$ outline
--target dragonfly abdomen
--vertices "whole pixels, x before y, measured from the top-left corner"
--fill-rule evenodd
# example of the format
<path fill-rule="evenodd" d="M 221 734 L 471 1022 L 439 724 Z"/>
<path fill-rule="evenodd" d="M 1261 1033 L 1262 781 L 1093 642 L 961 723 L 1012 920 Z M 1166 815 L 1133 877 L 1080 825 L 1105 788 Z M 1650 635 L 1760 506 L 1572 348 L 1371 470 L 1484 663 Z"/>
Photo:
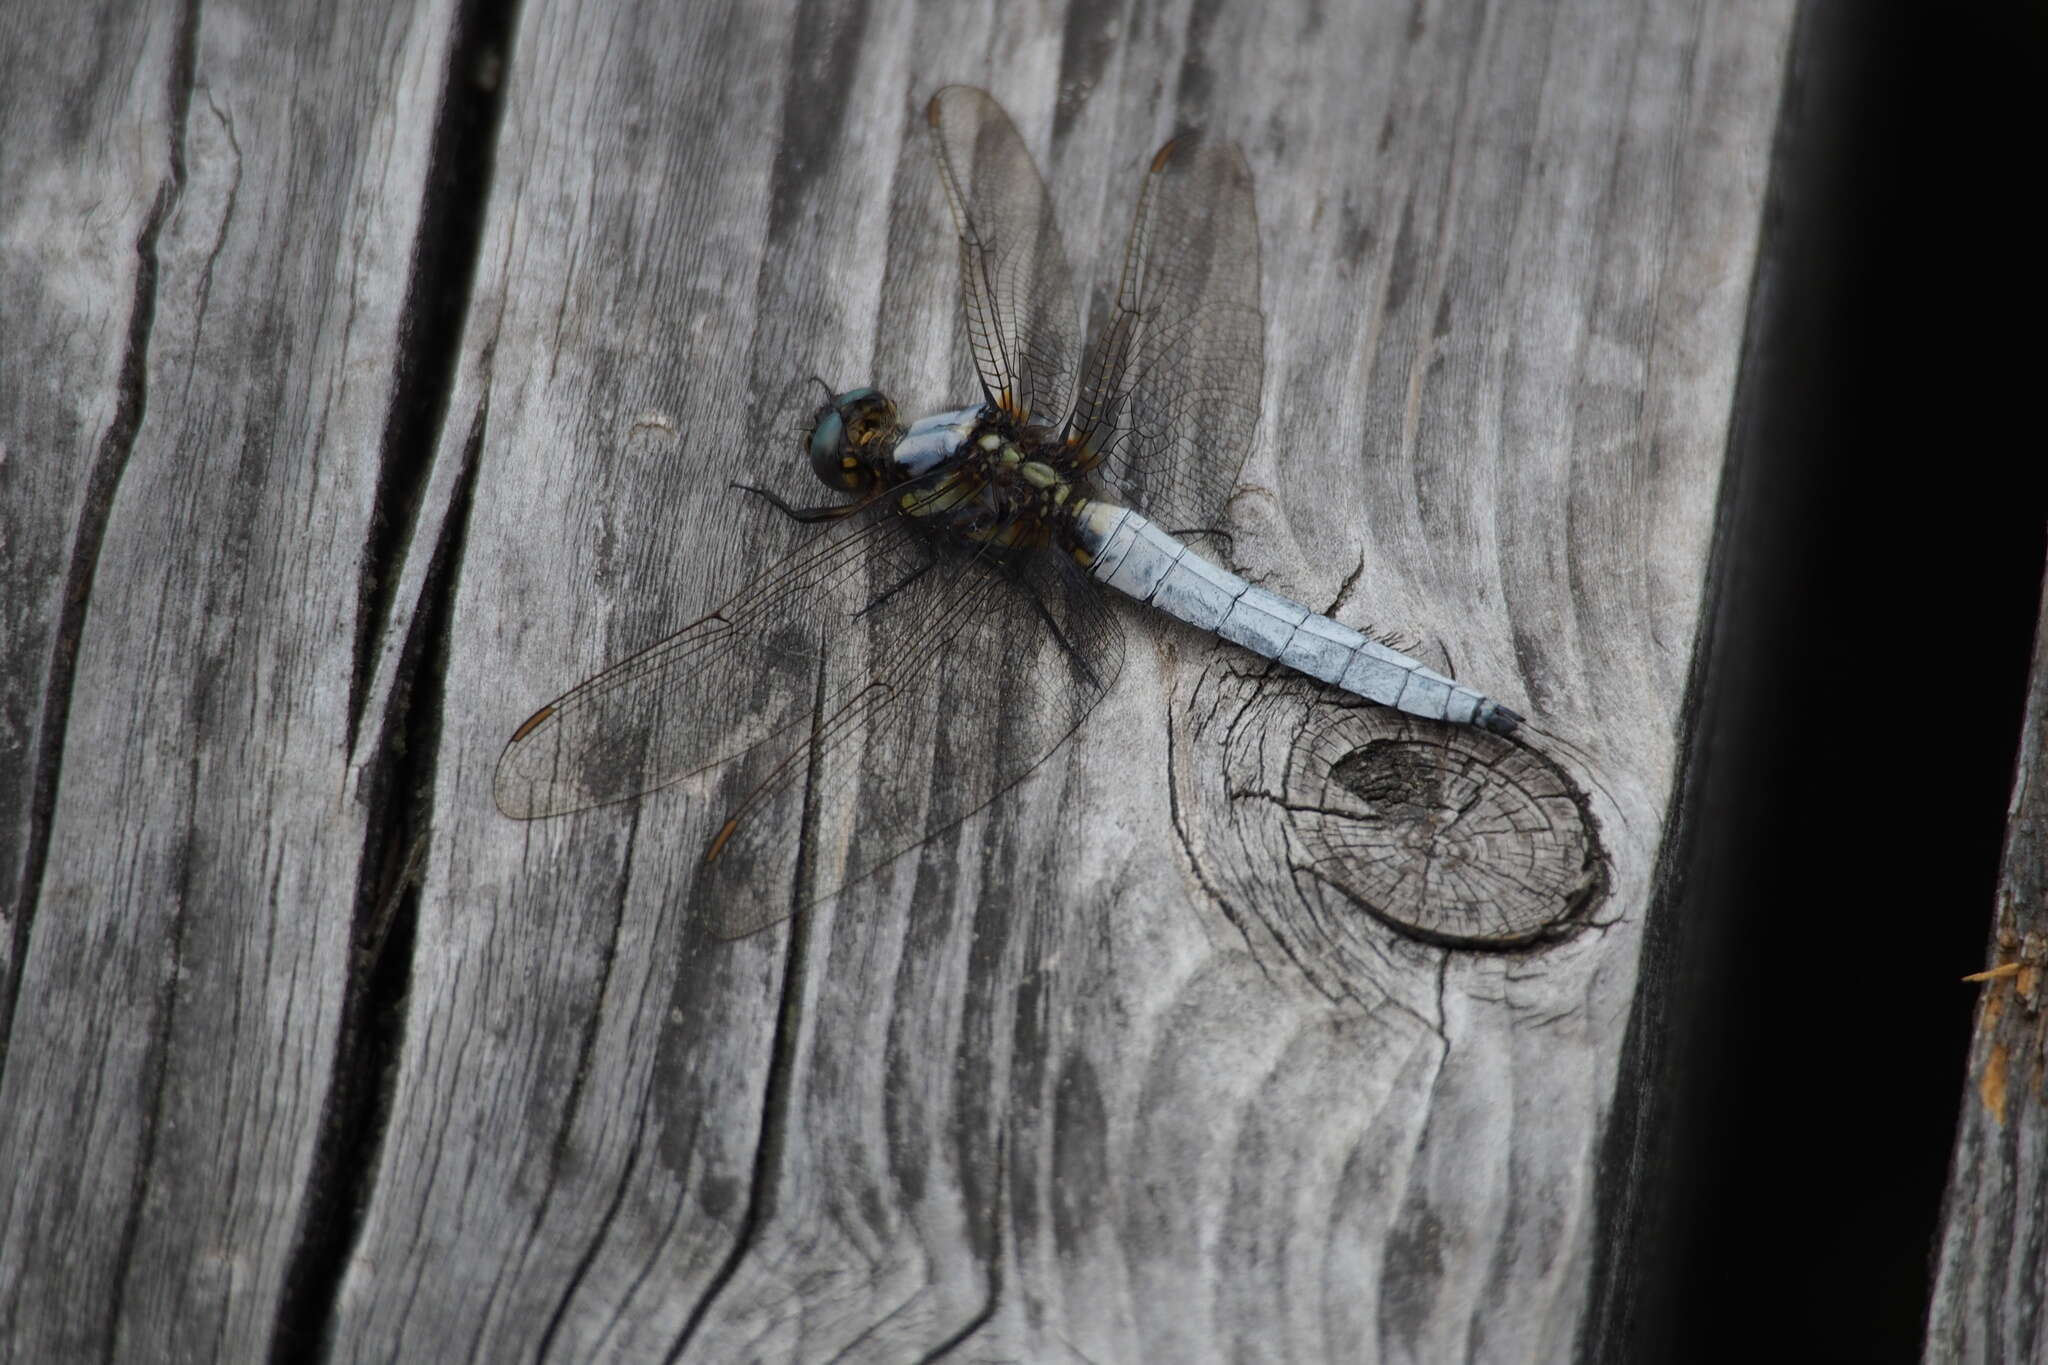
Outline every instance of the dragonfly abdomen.
<path fill-rule="evenodd" d="M 1475 725 L 1503 734 L 1512 733 L 1523 717 L 1396 650 L 1218 567 L 1139 512 L 1092 499 L 1072 521 L 1093 577 L 1130 596 L 1275 661 L 1374 702 L 1426 718 Z"/>

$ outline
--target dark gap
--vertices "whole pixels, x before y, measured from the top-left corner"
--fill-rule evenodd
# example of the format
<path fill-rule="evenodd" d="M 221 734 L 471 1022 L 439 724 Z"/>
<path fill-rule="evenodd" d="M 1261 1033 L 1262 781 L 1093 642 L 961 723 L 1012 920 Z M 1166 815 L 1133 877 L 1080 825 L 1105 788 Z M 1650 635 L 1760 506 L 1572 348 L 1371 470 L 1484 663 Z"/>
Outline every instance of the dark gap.
<path fill-rule="evenodd" d="M 488 411 L 487 400 L 472 419 L 451 504 L 432 552 L 363 780 L 361 798 L 368 813 L 351 934 L 351 959 L 329 1090 L 274 1328 L 270 1356 L 276 1362 L 315 1359 L 326 1353 L 335 1303 L 373 1188 L 403 1040 L 419 904 L 417 878 L 428 843 L 452 617 Z M 467 0 L 456 18 L 400 338 L 392 410 L 384 436 L 377 513 L 366 555 L 348 743 L 355 746 L 374 647 L 388 624 L 395 586 L 445 415 L 488 195 L 515 9 Z"/>
<path fill-rule="evenodd" d="M 651 1084 L 643 1094 L 635 1118 L 634 1136 L 627 1153 L 627 1157 L 602 1216 L 561 1289 L 547 1323 L 533 1344 L 532 1358 L 539 1362 L 555 1358 L 555 1345 L 569 1314 L 615 1226 L 633 1183 L 644 1150 L 654 1088 Z"/>
<path fill-rule="evenodd" d="M 819 818 L 816 747 L 814 741 L 807 775 L 797 867 L 789 895 L 799 906 L 791 921 L 780 1001 L 762 1099 L 762 1119 L 745 1211 L 731 1251 L 700 1297 L 664 1359 L 672 1365 L 689 1345 L 774 1213 L 777 1177 L 782 1168 L 789 1134 L 803 996 L 807 976 L 815 903 L 805 900 L 816 879 L 817 822 Z M 812 721 L 813 742 L 824 723 L 829 660 L 821 659 L 814 694 Z"/>
<path fill-rule="evenodd" d="M 592 993 L 597 1005 L 589 1013 L 578 1040 L 577 1066 L 561 1110 L 561 1120 L 550 1147 L 546 1185 L 530 1219 L 526 1245 L 537 1246 L 567 1161 L 573 1130 L 591 1077 L 592 1061 L 611 981 L 631 877 L 641 812 L 636 804 L 628 820 L 626 843 L 613 895 L 614 917 Z M 537 1360 L 547 1359 L 567 1313 L 624 1200 L 643 1143 L 652 1088 L 641 1099 L 630 1155 L 596 1234 L 590 1239 L 540 1336 L 533 1356 Z M 486 1322 L 478 1320 L 469 1351 L 470 1359 L 481 1358 Z"/>
<path fill-rule="evenodd" d="M 2039 316 L 2034 219 L 2017 204 L 2018 136 L 2035 122 L 2023 99 L 2044 86 L 2040 12 L 1915 11 L 1848 0 L 1812 0 L 1801 12 L 1788 70 L 1685 735 L 1615 1108 L 1601 1151 L 1598 1260 L 1582 1355 L 1603 1360 L 1725 1360 L 1753 1353 L 1764 1330 L 1774 1357 L 1917 1361 L 1976 992 L 1957 978 L 1983 965 L 2044 560 L 2048 473 L 2038 435 L 1999 429 L 1999 415 L 2038 386 L 2038 343 L 2012 344 L 2010 322 Z"/>
<path fill-rule="evenodd" d="M 626 842 L 615 887 L 613 926 L 606 940 L 593 991 L 594 1005 L 578 1039 L 577 1066 L 562 1107 L 562 1120 L 551 1143 L 548 1165 L 548 1192 L 536 1202 L 531 1232 L 538 1233 L 565 1165 L 575 1121 L 590 1080 L 594 1054 L 616 958 L 617 947 L 623 923 L 642 810 L 636 804 L 628 817 Z"/>
<path fill-rule="evenodd" d="M 370 1200 L 397 1077 L 397 1062 L 403 1043 L 419 903 L 418 878 L 432 835 L 430 822 L 452 615 L 487 410 L 479 409 L 465 448 L 464 466 L 424 583 L 423 601 L 401 653 L 396 685 L 378 737 L 379 754 L 366 765 L 362 797 L 373 817 L 366 828 L 351 939 L 350 979 L 339 1024 L 333 1073 L 272 1339 L 273 1362 L 309 1360 L 323 1356 L 339 1287 Z"/>
<path fill-rule="evenodd" d="M 758 1240 L 773 1211 L 776 1179 L 786 1150 L 805 974 L 811 917 L 807 910 L 798 912 L 791 923 L 782 992 L 762 1100 L 763 1115 L 745 1210 L 730 1252 L 701 1295 L 664 1359 L 670 1365 L 680 1358 Z"/>
<path fill-rule="evenodd" d="M 816 903 L 810 892 L 817 878 L 818 762 L 814 746 L 808 762 L 795 882 L 789 893 L 797 907 L 791 922 L 780 1001 L 762 1098 L 762 1119 L 745 1209 L 731 1250 L 698 1299 L 665 1358 L 672 1363 L 688 1348 L 772 1216 L 789 1133 L 803 998 Z M 823 0 L 801 0 L 787 63 L 796 80 L 784 98 L 782 129 L 772 175 L 766 240 L 771 250 L 801 228 L 804 204 L 814 193 L 842 126 L 845 98 L 840 77 L 867 29 L 865 6 L 835 18 Z M 821 661 L 813 702 L 812 739 L 825 720 L 826 663 Z M 763 343 L 758 324 L 753 348 L 758 361 Z M 763 274 L 761 299 L 766 297 L 768 276 Z"/>
<path fill-rule="evenodd" d="M 496 145 L 518 5 L 464 0 L 456 19 L 398 338 L 391 402 L 379 448 L 379 472 L 359 575 L 354 664 L 350 681 L 347 752 L 356 752 L 378 649 L 396 603 L 399 580 L 432 469 L 435 447 L 452 393 L 493 174 Z"/>
<path fill-rule="evenodd" d="M 186 0 L 172 51 L 167 83 L 168 177 L 159 187 L 136 241 L 137 268 L 128 330 L 116 386 L 116 408 L 95 452 L 84 490 L 54 629 L 35 742 L 27 831 L 14 907 L 10 964 L 0 990 L 0 1077 L 5 1073 L 20 977 L 26 962 L 54 818 L 55 799 L 65 746 L 78 651 L 112 505 L 147 409 L 149 348 L 153 329 L 158 273 L 157 245 L 161 230 L 181 197 L 186 177 L 184 130 L 195 81 L 197 0 Z"/>
<path fill-rule="evenodd" d="M 988 1261 L 988 1292 L 981 1307 L 954 1333 L 943 1339 L 919 1359 L 921 1365 L 927 1365 L 954 1355 L 967 1345 L 994 1319 L 1002 1300 L 1005 1286 L 1003 1258 L 1004 1231 L 1008 1220 L 1007 1193 L 1010 1181 L 1006 1130 L 999 1127 L 996 1132 L 996 1149 L 988 1224 L 993 1245 Z"/>

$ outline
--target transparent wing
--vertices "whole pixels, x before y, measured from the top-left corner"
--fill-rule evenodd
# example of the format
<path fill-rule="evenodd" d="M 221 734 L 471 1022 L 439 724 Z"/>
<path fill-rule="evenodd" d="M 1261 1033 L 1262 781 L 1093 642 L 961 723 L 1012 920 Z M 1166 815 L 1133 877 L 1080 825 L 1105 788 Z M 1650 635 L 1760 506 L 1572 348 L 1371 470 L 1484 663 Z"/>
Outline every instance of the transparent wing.
<path fill-rule="evenodd" d="M 846 524 L 762 574 L 726 603 L 668 638 L 604 670 L 538 710 L 515 731 L 503 752 L 494 779 L 494 797 L 502 813 L 519 820 L 556 816 L 624 800 L 674 783 L 733 758 L 778 734 L 807 724 L 812 696 L 808 683 L 833 632 L 844 630 L 872 575 L 911 561 L 902 518 L 884 517 Z"/>
<path fill-rule="evenodd" d="M 1065 416 L 1082 344 L 1074 288 L 1047 191 L 1032 157 L 1008 116 L 986 91 L 951 85 L 935 93 L 927 109 L 940 176 L 960 241 L 962 298 L 975 365 L 987 397 L 1021 421 L 1056 422 Z"/>
<path fill-rule="evenodd" d="M 884 514 L 785 561 L 686 630 L 582 683 L 518 728 L 500 760 L 495 789 L 500 808 L 517 819 L 557 814 L 618 800 L 701 773 L 716 773 L 716 803 L 726 814 L 693 878 L 692 907 L 718 935 L 736 938 L 772 924 L 966 819 L 1031 771 L 1079 725 L 1120 671 L 1123 647 L 1119 624 L 1063 556 L 1033 555 L 1008 564 L 927 544 L 905 517 Z M 798 888 L 798 858 L 808 836 L 813 855 L 807 890 Z"/>
<path fill-rule="evenodd" d="M 713 931 L 727 938 L 750 934 L 878 869 L 971 816 L 1032 771 L 1077 729 L 1121 671 L 1123 632 L 1104 600 L 1063 555 L 1033 554 L 1004 565 L 967 555 L 945 558 L 876 611 L 862 647 L 866 658 L 834 660 L 828 685 L 811 733 L 758 747 L 732 768 L 727 824 L 714 838 L 714 854 L 698 867 L 692 893 Z M 807 891 L 798 891 L 791 847 L 798 828 L 810 829 L 815 853 Z"/>
<path fill-rule="evenodd" d="M 1161 148 L 1148 168 L 1128 239 L 1115 304 L 1091 345 L 1068 438 L 1074 466 L 1092 470 L 1124 501 L 1172 529 L 1208 528 L 1218 523 L 1249 451 L 1260 409 L 1263 380 L 1263 319 L 1260 309 L 1259 239 L 1251 175 L 1236 145 L 1173 142 Z"/>

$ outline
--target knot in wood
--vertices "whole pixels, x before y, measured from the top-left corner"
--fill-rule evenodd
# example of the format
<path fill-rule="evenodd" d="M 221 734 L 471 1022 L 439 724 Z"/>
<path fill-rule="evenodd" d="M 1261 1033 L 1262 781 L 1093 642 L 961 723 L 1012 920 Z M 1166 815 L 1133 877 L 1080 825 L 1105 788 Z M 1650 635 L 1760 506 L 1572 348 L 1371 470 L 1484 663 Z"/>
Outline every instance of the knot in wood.
<path fill-rule="evenodd" d="M 1434 724 L 1379 709 L 1346 708 L 1322 711 L 1301 734 L 1290 755 L 1285 783 L 1290 827 L 1310 857 L 1308 871 L 1372 915 L 1405 935 L 1447 946 L 1503 948 L 1527 945 L 1571 931 L 1605 888 L 1605 860 L 1584 796 L 1553 761 L 1522 743 L 1471 728 Z"/>

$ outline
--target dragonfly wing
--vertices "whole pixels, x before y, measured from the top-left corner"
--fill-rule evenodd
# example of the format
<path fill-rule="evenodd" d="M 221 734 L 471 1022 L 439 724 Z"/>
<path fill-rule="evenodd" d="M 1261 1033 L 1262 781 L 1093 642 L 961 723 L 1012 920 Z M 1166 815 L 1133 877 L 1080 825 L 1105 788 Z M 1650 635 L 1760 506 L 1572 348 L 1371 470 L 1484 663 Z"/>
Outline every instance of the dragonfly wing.
<path fill-rule="evenodd" d="M 543 707 L 519 726 L 500 755 L 493 792 L 501 812 L 519 820 L 555 816 L 621 801 L 711 769 L 780 735 L 807 728 L 816 663 L 861 605 L 871 579 L 915 562 L 916 549 L 901 518 L 891 516 L 847 523 L 763 573 L 722 606 L 664 640 L 604 670 Z"/>
<path fill-rule="evenodd" d="M 1250 172 L 1236 145 L 1175 141 L 1161 148 L 1147 170 L 1129 237 L 1114 306 L 1095 337 L 1082 371 L 1070 446 L 1074 465 L 1093 469 L 1125 502 L 1174 530 L 1215 526 L 1237 482 L 1257 425 L 1263 386 L 1263 318 L 1260 309 L 1259 235 Z"/>
<path fill-rule="evenodd" d="M 501 811 L 518 819 L 558 815 L 623 800 L 702 773 L 716 783 L 713 799 L 728 817 L 710 837 L 695 877 L 692 905 L 716 934 L 735 938 L 767 926 L 966 819 L 1031 771 L 1078 726 L 1121 670 L 1122 631 L 1103 600 L 1063 556 L 1036 554 L 1004 562 L 927 541 L 907 518 L 887 513 L 834 532 L 765 573 L 710 615 L 571 689 L 518 727 L 498 763 L 494 793 Z M 843 842 L 815 850 L 806 891 L 795 884 L 795 854 L 806 831 L 841 830 Z"/>
<path fill-rule="evenodd" d="M 784 755 L 771 746 L 749 754 L 723 789 L 730 815 L 695 878 L 693 897 L 714 933 L 733 939 L 756 931 L 878 869 L 971 816 L 1030 773 L 1079 727 L 1122 668 L 1122 629 L 1103 597 L 1064 556 L 1032 553 L 1006 562 L 938 546 L 940 558 L 863 618 L 868 628 L 844 658 L 828 660 L 810 731 Z M 789 849 L 800 828 L 812 832 L 813 863 L 806 891 L 776 879 L 791 872 Z"/>
<path fill-rule="evenodd" d="M 940 176 L 960 242 L 962 298 L 975 365 L 987 397 L 1021 421 L 1056 422 L 1066 415 L 1071 379 L 1080 357 L 1081 337 L 1073 283 L 1047 190 L 1029 151 L 1008 116 L 985 90 L 951 85 L 935 93 L 927 109 Z"/>

